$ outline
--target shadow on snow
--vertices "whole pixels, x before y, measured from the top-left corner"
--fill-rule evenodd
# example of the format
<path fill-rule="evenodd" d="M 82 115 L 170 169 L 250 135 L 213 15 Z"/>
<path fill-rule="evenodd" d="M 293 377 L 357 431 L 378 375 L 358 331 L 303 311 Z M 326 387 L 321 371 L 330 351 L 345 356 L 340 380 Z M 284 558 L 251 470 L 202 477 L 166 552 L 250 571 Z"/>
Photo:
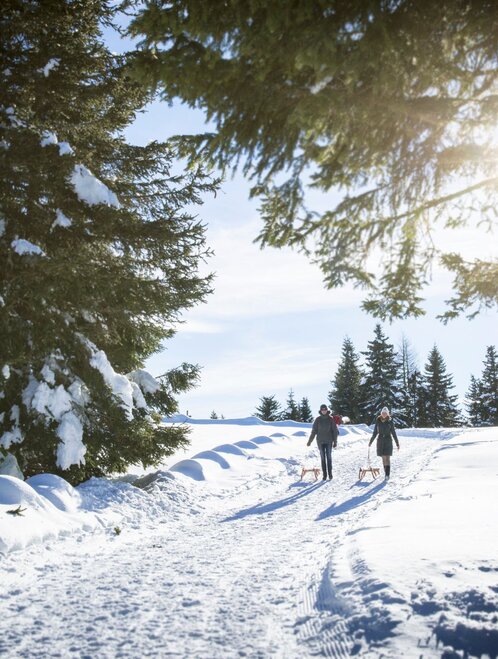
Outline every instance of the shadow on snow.
<path fill-rule="evenodd" d="M 258 515 L 272 512 L 293 504 L 303 497 L 313 492 L 324 485 L 325 481 L 321 481 L 304 487 L 299 484 L 293 487 L 301 487 L 300 491 L 292 494 L 280 500 L 265 504 L 258 504 L 242 510 L 231 516 L 224 519 L 223 521 L 226 522 L 238 520 L 250 515 Z"/>
<path fill-rule="evenodd" d="M 334 503 L 329 507 L 317 516 L 316 521 L 319 521 L 347 512 L 364 504 L 375 494 L 384 488 L 386 484 L 386 481 L 382 481 L 366 492 L 360 495 L 351 498 L 338 504 Z"/>

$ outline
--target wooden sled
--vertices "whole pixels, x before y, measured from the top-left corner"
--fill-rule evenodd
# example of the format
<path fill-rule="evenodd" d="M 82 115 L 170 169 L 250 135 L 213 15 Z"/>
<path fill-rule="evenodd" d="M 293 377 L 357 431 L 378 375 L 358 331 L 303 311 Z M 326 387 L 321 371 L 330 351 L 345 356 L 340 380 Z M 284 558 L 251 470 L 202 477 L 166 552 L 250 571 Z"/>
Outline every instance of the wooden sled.
<path fill-rule="evenodd" d="M 304 479 L 303 478 L 306 474 L 307 473 L 313 473 L 316 481 L 317 480 L 318 480 L 320 473 L 320 469 L 318 468 L 311 468 L 307 469 L 303 467 L 301 473 L 300 481 Z"/>
<path fill-rule="evenodd" d="M 360 482 L 369 472 L 374 480 L 380 475 L 380 468 L 375 468 L 371 466 L 370 455 L 370 448 L 369 446 L 367 456 L 367 462 L 368 468 L 361 468 L 360 466 L 359 473 L 359 480 Z"/>
<path fill-rule="evenodd" d="M 380 469 L 369 466 L 370 467 L 364 468 L 360 468 L 359 471 L 359 481 L 360 481 L 369 473 L 371 474 L 373 479 L 376 479 L 380 474 Z"/>

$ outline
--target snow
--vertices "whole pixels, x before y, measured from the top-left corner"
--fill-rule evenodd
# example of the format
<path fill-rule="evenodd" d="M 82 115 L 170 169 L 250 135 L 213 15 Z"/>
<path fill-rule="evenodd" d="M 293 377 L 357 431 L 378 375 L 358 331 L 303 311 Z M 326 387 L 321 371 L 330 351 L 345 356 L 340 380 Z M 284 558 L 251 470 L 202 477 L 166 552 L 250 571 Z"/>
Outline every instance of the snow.
<path fill-rule="evenodd" d="M 301 468 L 320 465 L 316 445 L 306 446 L 311 424 L 265 423 L 255 418 L 232 420 L 197 420 L 178 417 L 166 423 L 186 423 L 191 429 L 191 445 L 174 453 L 157 469 L 134 468 L 122 479 L 92 479 L 74 488 L 58 476 L 43 474 L 23 481 L 0 475 L 0 584 L 0 656 L 5 657 L 87 656 L 110 657 L 158 656 L 228 658 L 240 656 L 302 659 L 306 657 L 430 658 L 497 657 L 498 645 L 498 528 L 494 507 L 498 458 L 498 428 L 399 430 L 401 450 L 392 457 L 392 479 L 358 480 L 358 467 L 365 466 L 371 429 L 364 426 L 340 426 L 339 448 L 333 452 L 334 480 L 325 483 L 308 474 L 300 481 Z M 22 516 L 6 514 L 21 507 Z"/>
<path fill-rule="evenodd" d="M 70 219 L 66 216 L 64 214 L 60 209 L 56 209 L 56 219 L 52 224 L 52 228 L 56 227 L 57 226 L 64 228 L 68 228 L 68 227 L 72 226 L 72 220 Z"/>
<path fill-rule="evenodd" d="M 85 464 L 84 456 L 86 452 L 86 448 L 83 442 L 83 427 L 81 421 L 73 411 L 64 414 L 57 429 L 56 434 L 61 440 L 57 447 L 57 465 L 63 470 L 67 469 L 72 465 Z"/>
<path fill-rule="evenodd" d="M 125 376 L 115 372 L 104 351 L 100 350 L 95 352 L 90 359 L 90 365 L 99 371 L 102 375 L 106 383 L 116 397 L 121 399 L 127 418 L 131 419 L 133 416 L 132 412 L 134 404 L 134 389 L 129 379 Z"/>
<path fill-rule="evenodd" d="M 57 68 L 60 63 L 60 59 L 58 58 L 53 58 L 49 60 L 49 62 L 43 67 L 42 71 L 45 77 L 47 77 L 52 69 Z"/>
<path fill-rule="evenodd" d="M 153 394 L 157 392 L 160 388 L 160 383 L 148 372 L 142 369 L 138 369 L 128 374 L 129 379 L 136 383 L 145 393 Z"/>
<path fill-rule="evenodd" d="M 73 155 L 74 151 L 68 142 L 63 141 L 59 143 L 59 155 L 63 156 L 66 155 Z"/>
<path fill-rule="evenodd" d="M 41 138 L 40 145 L 43 147 L 58 144 L 58 140 L 57 136 L 54 132 L 50 131 L 44 131 L 42 135 L 42 140 Z"/>
<path fill-rule="evenodd" d="M 45 256 L 44 251 L 38 246 L 32 243 L 25 239 L 19 239 L 19 238 L 12 241 L 11 246 L 14 251 L 21 256 L 26 255 L 34 255 Z"/>
<path fill-rule="evenodd" d="M 116 195 L 101 181 L 92 174 L 84 165 L 78 164 L 74 168 L 70 181 L 79 199 L 87 204 L 91 206 L 101 204 L 103 204 L 117 208 L 121 208 Z"/>

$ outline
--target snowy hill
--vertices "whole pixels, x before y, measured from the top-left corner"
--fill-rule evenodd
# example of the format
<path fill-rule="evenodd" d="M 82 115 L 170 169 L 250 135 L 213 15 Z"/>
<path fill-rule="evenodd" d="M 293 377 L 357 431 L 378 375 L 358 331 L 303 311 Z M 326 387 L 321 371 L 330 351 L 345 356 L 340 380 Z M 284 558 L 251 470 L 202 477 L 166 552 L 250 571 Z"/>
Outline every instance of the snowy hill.
<path fill-rule="evenodd" d="M 401 450 L 393 456 L 392 480 L 358 480 L 358 468 L 367 464 L 367 427 L 343 426 L 338 448 L 334 453 L 334 481 L 316 481 L 310 473 L 300 480 L 301 468 L 319 466 L 316 446 L 306 447 L 311 424 L 263 424 L 258 419 L 200 420 L 177 418 L 168 421 L 191 425 L 191 446 L 172 455 L 158 470 L 135 470 L 122 480 L 92 479 L 76 488 L 49 474 L 23 481 L 0 475 L 0 578 L 3 594 L 0 606 L 0 656 L 5 657 L 93 656 L 104 657 L 264 657 L 299 658 L 316 656 L 413 657 L 496 657 L 498 652 L 498 530 L 494 505 L 498 458 L 498 429 L 400 431 Z M 8 514 L 20 507 L 22 515 Z"/>

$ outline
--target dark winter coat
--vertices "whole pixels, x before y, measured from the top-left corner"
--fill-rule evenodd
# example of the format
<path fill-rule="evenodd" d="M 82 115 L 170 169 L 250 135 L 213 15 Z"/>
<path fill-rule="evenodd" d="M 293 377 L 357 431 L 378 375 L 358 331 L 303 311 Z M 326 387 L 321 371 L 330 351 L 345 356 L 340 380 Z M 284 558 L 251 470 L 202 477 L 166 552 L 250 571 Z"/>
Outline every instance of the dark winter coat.
<path fill-rule="evenodd" d="M 387 416 L 384 420 L 380 414 L 376 421 L 373 434 L 369 442 L 369 447 L 377 436 L 377 456 L 391 456 L 393 453 L 393 437 L 395 441 L 398 448 L 399 448 L 399 443 L 393 422 L 390 416 Z"/>
<path fill-rule="evenodd" d="M 337 444 L 338 430 L 334 419 L 328 414 L 324 415 L 320 414 L 315 420 L 312 427 L 312 431 L 308 443 L 309 446 L 315 437 L 318 445 L 330 443 L 335 447 Z"/>

